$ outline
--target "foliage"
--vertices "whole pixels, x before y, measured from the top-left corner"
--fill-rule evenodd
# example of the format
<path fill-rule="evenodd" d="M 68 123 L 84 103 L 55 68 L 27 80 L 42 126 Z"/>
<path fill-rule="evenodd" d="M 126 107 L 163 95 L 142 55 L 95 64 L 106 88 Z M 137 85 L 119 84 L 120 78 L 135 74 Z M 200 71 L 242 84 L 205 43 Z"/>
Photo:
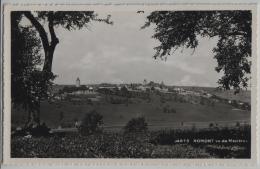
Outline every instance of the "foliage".
<path fill-rule="evenodd" d="M 40 42 L 36 37 L 35 39 L 35 32 L 31 32 L 34 34 L 29 34 L 30 28 L 20 28 L 18 23 L 21 19 L 21 13 L 12 13 L 11 18 L 11 25 L 12 23 L 11 30 L 11 60 L 12 64 L 11 68 L 12 92 L 11 91 L 12 97 L 12 101 L 15 105 L 22 104 L 24 108 L 29 107 L 24 96 L 28 93 L 32 93 L 29 90 L 31 85 L 27 84 L 30 82 L 28 78 L 29 78 L 33 71 L 37 71 L 36 65 L 41 63 L 41 57 L 39 53 L 39 49 L 38 46 Z"/>
<path fill-rule="evenodd" d="M 207 155 L 199 154 L 200 151 L 206 154 L 203 150 L 189 146 L 176 145 L 166 149 L 159 146 L 155 146 L 147 141 L 133 135 L 131 137 L 113 133 L 103 133 L 102 135 L 80 136 L 71 135 L 62 137 L 56 136 L 49 138 L 32 138 L 30 139 L 15 137 L 12 138 L 12 148 L 11 157 L 38 157 L 42 158 L 46 157 L 59 158 L 71 158 L 75 157 L 78 158 L 166 158 L 164 157 L 173 158 L 186 158 L 205 157 L 209 158 L 211 156 Z M 196 154 L 193 152 L 198 152 Z"/>
<path fill-rule="evenodd" d="M 162 137 L 166 134 L 168 135 L 174 133 L 171 131 L 157 131 L 146 134 L 130 133 L 132 134 L 114 133 L 106 132 L 86 136 L 75 134 L 67 134 L 62 136 L 58 135 L 54 135 L 50 137 L 35 137 L 29 138 L 17 136 L 12 136 L 11 141 L 11 157 L 13 158 L 18 157 L 29 158 L 33 157 L 44 158 L 250 158 L 250 137 L 243 137 L 250 134 L 250 130 L 242 130 L 237 128 L 237 129 L 229 131 L 231 138 L 246 139 L 247 143 L 213 143 L 196 145 L 189 143 L 179 143 L 171 144 L 160 142 L 153 142 L 154 138 Z M 202 133 L 207 134 L 217 134 L 218 138 L 221 139 L 222 130 L 216 131 L 210 130 L 214 133 Z M 205 138 L 199 131 L 200 138 Z M 185 131 L 179 131 L 180 137 L 182 132 L 185 133 Z M 176 135 L 172 135 L 172 138 L 176 138 Z M 235 135 L 240 133 L 241 137 Z"/>
<path fill-rule="evenodd" d="M 11 37 L 12 73 L 12 102 L 16 105 L 23 105 L 23 108 L 29 110 L 28 119 L 28 123 L 39 123 L 40 119 L 39 113 L 40 107 L 40 99 L 48 97 L 48 91 L 55 77 L 52 72 L 52 64 L 54 53 L 56 46 L 59 42 L 59 40 L 56 35 L 54 28 L 60 26 L 68 30 L 80 29 L 87 26 L 88 23 L 92 20 L 100 21 L 105 23 L 112 24 L 110 20 L 110 15 L 105 19 L 99 19 L 93 11 L 33 11 L 13 11 L 11 14 Z M 21 21 L 23 17 L 27 18 L 31 23 L 31 25 L 24 25 Z"/>
<path fill-rule="evenodd" d="M 35 30 L 31 27 L 20 27 L 19 23 L 22 17 L 21 12 L 12 12 L 11 15 L 11 62 L 11 92 L 12 102 L 15 107 L 20 105 L 29 112 L 28 117 L 35 116 L 36 112 L 39 111 L 40 103 L 41 99 L 48 97 L 48 87 L 52 84 L 51 80 L 55 77 L 52 73 L 48 72 L 40 72 L 40 66 L 42 62 L 40 49 L 41 47 L 39 38 L 37 38 Z M 39 118 L 35 120 L 39 123 Z M 31 119 L 29 117 L 28 121 Z"/>
<path fill-rule="evenodd" d="M 95 133 L 101 131 L 101 130 L 100 126 L 103 124 L 103 120 L 101 119 L 103 119 L 102 115 L 98 114 L 97 112 L 93 110 L 93 111 L 88 112 L 90 113 L 85 114 L 85 116 L 82 121 L 81 126 L 79 128 L 79 132 L 83 135 L 90 135 Z"/>
<path fill-rule="evenodd" d="M 249 85 L 247 83 L 249 79 L 247 75 L 250 73 L 250 66 L 251 64 L 248 58 L 251 56 L 251 33 L 252 15 L 250 11 L 245 11 L 242 10 L 238 11 L 154 11 L 147 17 L 147 21 L 142 28 L 148 27 L 152 24 L 155 24 L 155 32 L 152 37 L 160 41 L 160 45 L 154 48 L 156 51 L 154 58 L 166 58 L 178 48 L 183 47 L 195 49 L 198 45 L 198 36 L 213 38 L 217 36 L 218 40 L 217 46 L 212 50 L 215 54 L 214 58 L 218 61 L 218 65 L 216 68 L 217 73 L 223 70 L 224 74 L 218 82 L 223 88 L 227 89 L 234 88 L 238 92 L 241 88 L 245 88 Z"/>
<path fill-rule="evenodd" d="M 141 137 L 127 136 L 117 133 L 104 133 L 100 134 L 97 134 L 85 136 L 79 135 L 75 135 L 55 136 L 48 138 L 43 137 L 39 138 L 34 137 L 30 139 L 18 137 L 12 137 L 12 157 L 48 157 L 59 158 L 64 157 L 71 158 L 75 157 L 78 158 L 82 157 L 83 158 L 146 158 L 151 157 L 152 152 L 154 146 L 146 141 Z"/>
<path fill-rule="evenodd" d="M 142 132 L 146 132 L 148 130 L 148 126 L 147 128 L 148 124 L 145 122 L 145 118 L 143 117 L 136 117 L 138 118 L 134 118 L 129 121 L 124 128 L 124 132 L 127 133 Z"/>
<path fill-rule="evenodd" d="M 37 11 L 37 19 L 40 20 L 48 21 L 50 18 L 51 17 L 53 18 L 53 25 L 56 26 L 61 26 L 66 29 L 68 30 L 72 30 L 81 29 L 84 27 L 88 27 L 88 24 L 91 20 L 100 21 L 106 22 L 108 24 L 113 24 L 113 22 L 109 20 L 111 16 L 109 14 L 106 19 L 97 18 L 98 15 L 92 11 L 48 11 Z M 51 13 L 53 13 L 53 15 L 51 16 Z"/>
<path fill-rule="evenodd" d="M 54 53 L 56 47 L 59 42 L 59 40 L 55 32 L 55 27 L 62 27 L 70 31 L 70 30 L 81 29 L 85 27 L 89 28 L 88 27 L 88 23 L 92 20 L 108 23 L 106 24 L 112 24 L 114 23 L 110 21 L 110 15 L 106 16 L 108 17 L 104 19 L 97 18 L 97 14 L 94 13 L 94 11 L 37 11 L 33 12 L 29 11 L 24 11 L 23 13 L 26 18 L 31 22 L 32 26 L 36 29 L 39 34 L 42 44 L 44 51 L 44 63 L 43 70 L 50 72 L 51 72 Z M 45 25 L 41 23 L 45 23 L 48 25 L 48 29 L 45 29 Z M 47 35 L 49 34 L 50 36 Z"/>
<path fill-rule="evenodd" d="M 126 97 L 130 97 L 130 93 L 127 88 L 128 87 L 123 86 L 120 91 L 121 91 L 122 96 Z"/>
<path fill-rule="evenodd" d="M 209 125 L 210 128 L 214 127 L 214 123 L 211 122 Z"/>

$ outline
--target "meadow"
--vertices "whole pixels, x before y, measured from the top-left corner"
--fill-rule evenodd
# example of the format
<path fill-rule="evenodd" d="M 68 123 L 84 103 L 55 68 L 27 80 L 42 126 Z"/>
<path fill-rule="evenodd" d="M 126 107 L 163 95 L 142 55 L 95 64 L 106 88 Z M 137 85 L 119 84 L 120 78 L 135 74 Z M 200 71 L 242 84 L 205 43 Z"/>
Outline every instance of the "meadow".
<path fill-rule="evenodd" d="M 57 128 L 58 126 L 65 127 L 73 127 L 75 122 L 81 120 L 87 112 L 94 110 L 103 116 L 103 124 L 105 128 L 113 130 L 122 128 L 130 119 L 141 116 L 145 118 L 149 125 L 147 126 L 152 130 L 177 128 L 184 127 L 191 127 L 195 125 L 198 127 L 208 127 L 213 124 L 225 126 L 235 125 L 237 123 L 248 123 L 250 120 L 250 111 L 248 110 L 237 109 L 231 105 L 225 103 L 210 101 L 207 99 L 201 102 L 201 98 L 192 96 L 188 98 L 190 102 L 178 96 L 178 98 L 166 95 L 162 95 L 157 93 L 150 93 L 148 100 L 140 97 L 134 97 L 128 98 L 121 96 L 98 93 L 90 96 L 83 95 L 81 96 L 71 96 L 71 98 L 63 100 L 56 100 L 51 102 L 47 101 L 42 102 L 40 111 L 41 113 L 41 121 L 46 123 L 47 126 L 51 128 Z M 14 127 L 23 125 L 25 122 L 28 114 L 22 109 L 12 109 L 12 124 Z M 91 98 L 100 98 L 91 102 Z M 197 104 L 193 102 L 197 100 Z"/>
<path fill-rule="evenodd" d="M 204 98 L 199 96 L 171 94 L 164 94 L 156 92 L 151 92 L 143 94 L 127 95 L 111 93 L 99 92 L 87 95 L 71 95 L 62 100 L 43 101 L 41 105 L 41 120 L 50 128 L 53 133 L 44 137 L 37 132 L 32 132 L 32 136 L 26 134 L 26 131 L 14 132 L 11 139 L 11 157 L 66 158 L 250 158 L 251 146 L 250 110 L 238 108 L 226 103 L 226 98 L 222 101 L 215 98 Z M 93 111 L 97 112 L 102 118 L 102 124 L 97 132 L 86 135 L 82 134 L 81 130 L 75 128 L 75 122 L 84 119 L 85 115 Z M 125 133 L 126 129 L 125 126 L 132 120 L 141 117 L 144 119 L 148 129 L 140 132 Z M 12 109 L 12 126 L 14 131 L 17 126 L 22 126 L 26 121 L 27 115 L 25 111 L 21 109 Z M 140 125 L 133 124 L 132 127 L 137 127 Z"/>

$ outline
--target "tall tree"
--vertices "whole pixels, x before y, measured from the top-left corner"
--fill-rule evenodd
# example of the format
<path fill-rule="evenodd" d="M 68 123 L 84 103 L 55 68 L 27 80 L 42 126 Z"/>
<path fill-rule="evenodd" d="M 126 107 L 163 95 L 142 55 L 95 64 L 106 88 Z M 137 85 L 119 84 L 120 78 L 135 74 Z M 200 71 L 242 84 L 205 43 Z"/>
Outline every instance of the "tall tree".
<path fill-rule="evenodd" d="M 235 94 L 242 88 L 247 88 L 248 83 L 251 63 L 249 57 L 251 57 L 251 32 L 252 16 L 251 11 L 244 11 L 238 10 L 240 11 L 157 11 L 153 12 L 148 16 L 145 24 L 142 28 L 148 27 L 152 24 L 155 24 L 155 32 L 152 37 L 160 41 L 160 45 L 154 48 L 156 52 L 153 58 L 165 58 L 180 47 L 183 47 L 195 49 L 198 45 L 198 36 L 213 38 L 211 37 L 218 37 L 218 41 L 217 45 L 213 50 L 215 56 L 213 57 L 217 60 L 218 66 L 214 69 L 218 72 L 223 71 L 224 75 L 218 82 L 223 89 L 235 89 Z"/>
<path fill-rule="evenodd" d="M 106 19 L 99 19 L 93 11 L 37 11 L 33 12 L 29 11 L 13 11 L 11 14 L 11 31 L 12 45 L 11 49 L 12 61 L 12 102 L 14 105 L 23 105 L 24 109 L 28 110 L 28 120 L 27 125 L 36 124 L 40 124 L 40 101 L 49 95 L 48 89 L 52 85 L 52 81 L 55 77 L 52 72 L 52 65 L 55 48 L 59 42 L 54 29 L 59 26 L 69 30 L 81 29 L 88 26 L 88 24 L 91 20 L 103 22 L 110 24 L 112 24 L 109 14 Z M 26 17 L 31 23 L 31 25 L 21 25 L 22 17 Z M 45 51 L 42 56 L 41 50 Z"/>
<path fill-rule="evenodd" d="M 36 35 L 37 32 L 31 27 L 20 27 L 19 23 L 22 17 L 22 12 L 16 12 L 11 14 L 11 83 L 12 81 L 11 90 L 11 94 L 12 102 L 14 107 L 21 106 L 28 111 L 28 120 L 26 125 L 30 125 L 36 123 L 40 123 L 39 114 L 39 109 L 40 101 L 43 97 L 47 97 L 47 87 L 51 84 L 50 79 L 55 78 L 52 76 L 46 76 L 41 73 L 40 66 L 42 62 L 41 55 L 41 44 L 40 40 Z"/>

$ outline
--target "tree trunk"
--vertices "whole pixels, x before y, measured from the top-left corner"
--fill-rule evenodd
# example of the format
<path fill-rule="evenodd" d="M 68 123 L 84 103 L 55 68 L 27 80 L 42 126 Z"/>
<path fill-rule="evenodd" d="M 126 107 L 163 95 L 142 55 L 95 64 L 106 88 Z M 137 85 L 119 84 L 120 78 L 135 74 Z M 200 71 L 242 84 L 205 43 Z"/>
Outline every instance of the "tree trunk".
<path fill-rule="evenodd" d="M 50 43 L 49 40 L 47 33 L 44 28 L 40 23 L 33 15 L 31 12 L 27 11 L 25 11 L 24 14 L 30 21 L 34 27 L 35 27 L 39 34 L 41 39 L 44 50 L 45 56 L 43 71 L 47 72 L 51 72 L 52 68 L 52 64 L 54 51 L 56 46 L 59 42 L 54 30 L 54 22 L 53 24 L 54 15 L 53 11 L 50 11 L 48 14 L 48 25 L 50 36 Z"/>
<path fill-rule="evenodd" d="M 25 128 L 31 128 L 37 126 L 41 125 L 40 124 L 39 112 L 36 112 L 32 110 L 28 110 L 28 116 L 27 121 L 25 125 Z"/>
<path fill-rule="evenodd" d="M 43 51 L 45 51 L 45 59 L 43 69 L 43 71 L 48 72 L 52 72 L 52 63 L 53 59 L 54 49 L 53 47 L 49 47 Z"/>
<path fill-rule="evenodd" d="M 45 32 L 44 26 L 40 24 L 40 23 L 34 16 L 31 12 L 27 11 L 25 11 L 24 14 L 30 21 L 34 27 L 35 27 L 39 34 L 41 39 L 44 50 L 44 56 L 45 54 L 43 69 L 42 68 L 42 73 L 52 73 L 52 67 L 53 57 L 56 46 L 59 42 L 54 30 L 54 25 L 53 21 L 54 17 L 54 14 L 51 10 L 48 14 L 48 25 L 50 36 L 50 43 L 46 30 Z M 27 125 L 32 125 L 30 124 L 36 125 L 34 124 L 39 125 L 40 123 L 40 105 L 39 103 L 39 108 L 35 111 L 30 111 L 28 117 L 28 121 Z"/>

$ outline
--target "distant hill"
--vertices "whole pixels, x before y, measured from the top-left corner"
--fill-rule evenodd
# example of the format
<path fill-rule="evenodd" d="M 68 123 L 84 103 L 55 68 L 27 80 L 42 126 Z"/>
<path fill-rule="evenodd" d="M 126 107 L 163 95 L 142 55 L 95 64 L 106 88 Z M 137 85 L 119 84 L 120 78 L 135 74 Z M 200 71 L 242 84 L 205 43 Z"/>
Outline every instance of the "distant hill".
<path fill-rule="evenodd" d="M 214 94 L 219 97 L 224 98 L 231 100 L 235 100 L 248 103 L 251 104 L 251 91 L 249 90 L 245 91 L 247 90 L 240 91 L 238 94 L 234 94 L 234 90 L 228 90 L 224 91 L 214 91 L 210 94 Z"/>
<path fill-rule="evenodd" d="M 215 95 L 219 97 L 231 100 L 235 100 L 248 103 L 251 103 L 251 90 L 241 90 L 238 94 L 234 94 L 234 90 L 219 90 L 215 87 L 208 87 L 190 86 L 173 86 L 176 87 L 180 87 L 186 90 L 197 91 L 197 92 L 204 91 L 211 94 Z"/>
<path fill-rule="evenodd" d="M 235 100 L 248 103 L 251 103 L 251 91 L 249 90 L 243 90 L 239 92 L 239 93 L 235 95 L 234 92 L 234 90 L 219 90 L 215 87 L 209 87 L 191 86 L 167 86 L 170 88 L 179 87 L 184 89 L 187 90 L 199 92 L 204 91 L 211 94 L 215 95 L 219 97 L 231 100 Z M 53 86 L 53 92 L 56 93 L 61 89 L 62 89 L 65 87 L 71 87 L 76 85 L 64 85 L 56 84 L 54 85 Z M 93 86 L 98 85 L 116 85 L 114 84 L 106 84 L 102 83 L 104 84 L 96 84 Z"/>

